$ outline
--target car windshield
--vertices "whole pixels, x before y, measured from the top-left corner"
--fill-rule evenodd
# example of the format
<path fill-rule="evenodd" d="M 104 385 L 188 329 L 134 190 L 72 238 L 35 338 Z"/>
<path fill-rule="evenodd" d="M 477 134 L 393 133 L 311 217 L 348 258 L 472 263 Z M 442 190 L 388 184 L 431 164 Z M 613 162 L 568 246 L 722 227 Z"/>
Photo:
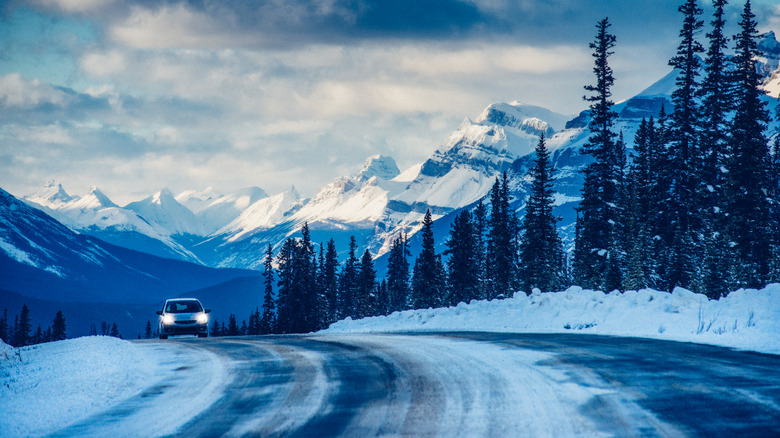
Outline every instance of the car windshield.
<path fill-rule="evenodd" d="M 194 313 L 201 312 L 202 308 L 199 302 L 195 301 L 171 301 L 166 304 L 165 312 L 172 313 Z"/>

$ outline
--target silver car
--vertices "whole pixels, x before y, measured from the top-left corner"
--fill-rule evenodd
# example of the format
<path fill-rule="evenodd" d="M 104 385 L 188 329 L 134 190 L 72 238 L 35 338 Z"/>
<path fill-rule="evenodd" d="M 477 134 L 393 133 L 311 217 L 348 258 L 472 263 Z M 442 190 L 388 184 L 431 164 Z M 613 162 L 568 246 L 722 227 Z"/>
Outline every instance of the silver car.
<path fill-rule="evenodd" d="M 204 309 L 200 301 L 194 298 L 177 298 L 167 300 L 164 305 L 162 310 L 156 312 L 159 316 L 159 322 L 158 326 L 160 339 L 166 339 L 171 335 L 191 334 L 200 337 L 208 337 L 208 325 L 209 319 L 207 315 L 211 309 Z"/>

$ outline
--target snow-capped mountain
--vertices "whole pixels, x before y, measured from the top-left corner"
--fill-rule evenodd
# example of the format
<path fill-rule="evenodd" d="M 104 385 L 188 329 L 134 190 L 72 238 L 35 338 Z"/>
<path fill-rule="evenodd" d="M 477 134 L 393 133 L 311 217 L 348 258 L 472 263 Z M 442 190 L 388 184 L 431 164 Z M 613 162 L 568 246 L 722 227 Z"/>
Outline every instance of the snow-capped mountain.
<path fill-rule="evenodd" d="M 60 184 L 50 180 L 44 188 L 35 194 L 22 198 L 25 202 L 40 209 L 75 231 L 97 237 L 114 244 L 160 256 L 198 262 L 197 257 L 174 238 L 175 233 L 154 220 L 153 216 L 147 219 L 133 209 L 119 207 L 94 186 L 89 193 L 81 197 L 69 195 Z M 187 210 L 184 214 L 187 217 L 193 214 Z M 159 217 L 167 216 L 156 212 Z M 149 208 L 150 213 L 156 210 Z"/>
<path fill-rule="evenodd" d="M 541 133 L 545 134 L 555 168 L 556 213 L 563 218 L 559 225 L 570 246 L 573 235 L 574 209 L 579 202 L 582 179 L 581 171 L 590 158 L 580 152 L 588 137 L 589 112 L 584 111 L 575 117 L 564 116 L 539 107 L 514 102 L 491 104 L 473 120 L 467 119 L 422 163 L 400 173 L 392 157 L 372 156 L 352 175 L 339 177 L 323 187 L 310 199 L 303 198 L 293 189 L 270 196 L 256 186 L 223 196 L 211 189 L 183 192 L 176 196 L 166 190 L 124 207 L 118 207 L 96 189 L 82 198 L 72 197 L 53 181 L 42 191 L 24 199 L 41 207 L 75 230 L 105 237 L 116 244 L 139 248 L 157 245 L 170 255 L 199 261 L 210 266 L 259 267 L 265 248 L 269 243 L 276 247 L 286 238 L 296 233 L 304 223 L 308 223 L 315 243 L 334 238 L 340 251 L 346 251 L 349 236 L 354 235 L 361 250 L 366 247 L 375 254 L 382 254 L 399 233 L 415 233 L 426 210 L 431 209 L 435 219 L 450 217 L 461 208 L 468 208 L 487 195 L 496 178 L 507 171 L 511 181 L 515 206 L 521 216 L 529 184 L 527 173 L 533 158 L 532 151 Z M 663 106 L 668 114 L 673 110 L 670 96 L 675 87 L 676 72 L 671 72 L 639 94 L 616 104 L 614 109 L 618 114 L 614 130 L 621 132 L 630 154 L 636 131 L 642 118 L 656 117 Z M 774 114 L 779 104 L 780 84 L 780 45 L 770 31 L 759 44 L 764 53 L 760 67 L 764 77 L 765 98 Z M 446 223 L 436 241 L 443 242 L 447 228 Z M 779 128 L 773 123 L 769 132 L 774 135 Z"/>

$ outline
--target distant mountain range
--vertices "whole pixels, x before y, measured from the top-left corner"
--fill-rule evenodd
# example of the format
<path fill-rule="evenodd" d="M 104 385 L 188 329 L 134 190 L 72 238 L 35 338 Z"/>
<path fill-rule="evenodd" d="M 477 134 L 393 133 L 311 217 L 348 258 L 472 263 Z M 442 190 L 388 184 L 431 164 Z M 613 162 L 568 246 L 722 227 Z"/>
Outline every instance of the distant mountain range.
<path fill-rule="evenodd" d="M 23 204 L 5 192 L 1 192 L 0 231 L 1 288 L 22 296 L 48 300 L 78 300 L 98 302 L 153 301 L 168 295 L 200 289 L 214 294 L 224 282 L 253 283 L 237 279 L 258 274 L 240 269 L 259 269 L 268 243 L 277 248 L 283 240 L 296 234 L 307 221 L 315 243 L 334 238 L 339 252 L 346 253 L 350 236 L 356 236 L 360 249 L 367 248 L 379 257 L 387 251 L 392 240 L 402 233 L 415 234 L 427 209 L 434 214 L 437 245 L 444 244 L 451 219 L 462 208 L 470 208 L 487 195 L 497 176 L 508 171 L 514 206 L 522 217 L 530 181 L 527 176 L 539 134 L 545 134 L 555 168 L 556 214 L 562 218 L 559 226 L 566 245 L 570 248 L 582 181 L 581 171 L 590 158 L 580 152 L 588 137 L 589 111 L 567 117 L 540 107 L 515 102 L 490 104 L 475 120 L 467 119 L 423 162 L 401 172 L 391 157 L 373 155 L 352 175 L 339 177 L 319 190 L 312 198 L 303 198 L 294 188 L 271 196 L 257 186 L 222 195 L 211 189 L 186 191 L 175 195 L 165 189 L 139 201 L 119 207 L 97 188 L 82 196 L 72 196 L 53 180 L 35 194 L 21 197 Z M 641 118 L 656 117 L 662 105 L 670 113 L 675 76 L 674 71 L 635 96 L 614 106 L 619 116 L 616 125 L 630 149 Z M 766 98 L 773 115 L 780 104 L 780 45 L 772 32 L 764 35 L 760 45 L 765 54 L 761 64 Z M 769 128 L 773 135 L 779 128 L 775 121 Z M 217 271 L 205 267 L 238 269 Z"/>

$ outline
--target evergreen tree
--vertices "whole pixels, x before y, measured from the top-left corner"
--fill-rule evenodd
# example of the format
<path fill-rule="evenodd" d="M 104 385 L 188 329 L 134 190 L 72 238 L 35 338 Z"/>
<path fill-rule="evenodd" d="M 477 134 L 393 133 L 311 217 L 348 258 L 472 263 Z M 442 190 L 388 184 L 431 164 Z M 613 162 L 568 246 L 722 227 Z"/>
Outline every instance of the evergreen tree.
<path fill-rule="evenodd" d="M 241 334 L 240 331 L 235 314 L 231 313 L 229 316 L 229 320 L 227 328 L 227 335 L 230 336 L 237 336 Z"/>
<path fill-rule="evenodd" d="M 517 263 L 518 259 L 517 234 L 519 229 L 515 213 L 511 210 L 509 202 L 509 187 L 508 176 L 505 171 L 501 179 L 497 178 L 491 190 L 491 212 L 490 216 L 486 258 L 487 284 L 488 299 L 510 294 L 517 288 Z"/>
<path fill-rule="evenodd" d="M 3 316 L 0 319 L 0 339 L 7 344 L 9 344 L 11 339 L 9 335 L 8 314 L 7 308 L 4 308 Z"/>
<path fill-rule="evenodd" d="M 277 256 L 278 283 L 276 329 L 278 333 L 293 333 L 295 325 L 293 319 L 298 316 L 294 312 L 295 307 L 293 303 L 295 292 L 293 291 L 294 283 L 294 255 L 296 248 L 295 240 L 289 237 L 283 244 Z"/>
<path fill-rule="evenodd" d="M 486 246 L 487 224 L 487 208 L 481 199 L 473 211 L 473 225 L 474 235 L 475 255 L 477 267 L 478 283 L 478 292 L 475 298 L 479 299 L 483 299 L 487 298 L 487 267 Z"/>
<path fill-rule="evenodd" d="M 334 240 L 331 238 L 327 244 L 324 260 L 320 267 L 322 274 L 321 286 L 324 300 L 323 304 L 324 310 L 323 312 L 324 316 L 321 326 L 326 327 L 337 320 L 338 292 L 338 264 L 337 253 Z"/>
<path fill-rule="evenodd" d="M 308 224 L 304 223 L 301 229 L 301 238 L 297 243 L 294 255 L 294 282 L 292 289 L 294 293 L 295 314 L 299 317 L 295 318 L 294 333 L 307 333 L 317 329 L 318 316 L 319 310 L 318 306 L 317 275 L 317 264 Z"/>
<path fill-rule="evenodd" d="M 23 306 L 17 322 L 16 321 L 14 330 L 15 338 L 14 346 L 19 347 L 28 345 L 32 342 L 31 333 L 32 329 L 29 309 L 25 303 Z"/>
<path fill-rule="evenodd" d="M 341 319 L 349 316 L 353 317 L 357 314 L 356 303 L 357 285 L 358 287 L 358 261 L 356 256 L 357 246 L 354 236 L 350 236 L 349 252 L 341 273 L 339 287 L 339 302 L 337 319 Z"/>
<path fill-rule="evenodd" d="M 390 305 L 388 288 L 386 279 L 382 279 L 382 280 L 378 287 L 377 292 L 377 300 L 376 315 L 387 315 L 392 312 L 389 311 Z"/>
<path fill-rule="evenodd" d="M 445 275 L 440 256 L 436 254 L 433 230 L 433 222 L 430 210 L 428 210 L 424 217 L 421 230 L 422 244 L 422 249 L 414 264 L 412 283 L 412 306 L 417 309 L 438 307 L 442 304 L 445 292 Z"/>
<path fill-rule="evenodd" d="M 112 323 L 111 328 L 109 335 L 113 337 L 120 338 L 121 338 L 121 335 L 118 329 L 118 327 L 116 323 L 114 323 L 116 322 Z"/>
<path fill-rule="evenodd" d="M 671 116 L 670 137 L 662 178 L 669 182 L 669 191 L 663 202 L 664 213 L 659 228 L 664 231 L 662 235 L 665 248 L 663 264 L 666 283 L 665 288 L 671 290 L 677 286 L 692 288 L 697 278 L 696 268 L 701 258 L 697 232 L 701 229 L 700 200 L 697 194 L 704 189 L 700 180 L 701 159 L 698 144 L 700 133 L 701 110 L 698 103 L 699 85 L 697 78 L 700 74 L 701 62 L 698 54 L 705 51 L 696 38 L 704 23 L 699 18 L 702 12 L 696 0 L 686 0 L 678 9 L 683 15 L 683 25 L 679 35 L 681 39 L 676 55 L 669 62 L 678 72 L 672 97 L 674 111 Z"/>
<path fill-rule="evenodd" d="M 456 305 L 461 302 L 467 302 L 479 298 L 480 292 L 479 264 L 476 258 L 477 252 L 474 228 L 472 224 L 471 216 L 466 209 L 460 211 L 451 225 L 449 238 L 446 243 L 447 249 L 444 254 L 450 257 L 446 261 L 447 269 L 447 281 L 449 304 Z"/>
<path fill-rule="evenodd" d="M 727 176 L 726 208 L 728 217 L 728 233 L 738 265 L 738 287 L 761 287 L 769 277 L 772 254 L 769 238 L 772 230 L 770 211 L 772 189 L 770 185 L 768 140 L 765 133 L 768 122 L 768 113 L 761 99 L 760 78 L 756 66 L 756 58 L 761 54 L 757 48 L 757 25 L 749 0 L 745 4 L 739 25 L 742 31 L 736 36 L 736 52 L 733 59 L 735 67 L 733 75 L 734 93 L 734 117 L 730 128 L 731 150 Z"/>
<path fill-rule="evenodd" d="M 247 335 L 248 333 L 248 325 L 246 321 L 247 320 L 242 320 L 242 323 L 239 329 L 241 335 Z"/>
<path fill-rule="evenodd" d="M 407 244 L 406 236 L 402 234 L 393 240 L 388 258 L 387 277 L 387 284 L 389 299 L 389 312 L 405 310 L 409 308 L 410 302 L 409 298 L 410 292 L 410 267 L 408 259 L 410 255 Z"/>
<path fill-rule="evenodd" d="M 561 240 L 557 232 L 557 223 L 559 218 L 553 215 L 554 200 L 553 179 L 553 166 L 550 159 L 550 155 L 545 145 L 544 133 L 542 134 L 535 149 L 536 156 L 533 167 L 530 172 L 532 183 L 531 189 L 526 205 L 526 211 L 523 224 L 524 233 L 520 243 L 520 270 L 522 274 L 521 285 L 527 292 L 535 287 L 545 291 L 554 291 L 564 286 L 563 282 L 564 272 L 564 257 Z"/>
<path fill-rule="evenodd" d="M 727 115 L 731 108 L 731 84 L 728 72 L 728 59 L 724 52 L 729 47 L 724 31 L 725 24 L 724 11 L 727 0 L 713 0 L 715 9 L 712 22 L 712 31 L 707 34 L 709 45 L 705 62 L 706 77 L 700 87 L 702 102 L 702 122 L 700 144 L 702 161 L 700 178 L 705 187 L 702 192 L 702 206 L 707 234 L 711 236 L 717 230 L 722 228 L 724 224 L 722 213 L 724 209 L 724 174 L 721 169 L 727 165 L 726 159 L 728 155 L 728 124 Z"/>
<path fill-rule="evenodd" d="M 147 325 L 146 323 L 144 338 L 147 339 L 151 339 L 153 335 L 151 323 L 150 321 L 147 321 Z"/>
<path fill-rule="evenodd" d="M 263 311 L 262 316 L 259 320 L 258 325 L 258 334 L 266 334 L 275 333 L 276 327 L 276 303 L 274 299 L 273 292 L 274 271 L 273 266 L 273 249 L 269 242 L 266 252 L 263 266 L 264 266 L 263 276 L 264 282 L 264 288 Z"/>
<path fill-rule="evenodd" d="M 52 329 L 52 340 L 55 341 L 65 340 L 67 336 L 66 335 L 66 322 L 62 311 L 58 310 L 53 320 Z"/>
<path fill-rule="evenodd" d="M 220 325 L 216 318 L 214 318 L 212 322 L 212 325 L 210 331 L 210 336 L 213 337 L 218 337 L 223 335 L 223 333 L 220 327 Z"/>
<path fill-rule="evenodd" d="M 358 275 L 356 301 L 357 317 L 360 318 L 377 315 L 378 302 L 376 280 L 376 273 L 374 269 L 373 259 L 369 251 L 365 250 L 361 258 Z"/>
<path fill-rule="evenodd" d="M 607 274 L 615 282 L 616 266 L 620 254 L 618 225 L 621 220 L 618 209 L 620 188 L 619 183 L 622 173 L 621 165 L 623 160 L 619 153 L 619 146 L 615 139 L 614 122 L 617 116 L 612 109 L 611 88 L 614 83 L 613 73 L 607 58 L 614 53 L 610 50 L 615 46 L 616 37 L 609 33 L 610 21 L 606 18 L 598 22 L 596 40 L 588 46 L 594 50 L 594 71 L 596 78 L 596 85 L 586 85 L 585 89 L 593 94 L 583 98 L 590 103 L 591 120 L 589 127 L 591 134 L 583 151 L 592 156 L 593 161 L 585 167 L 582 200 L 578 209 L 575 230 L 574 271 L 575 281 L 583 287 L 599 289 L 607 289 Z"/>

